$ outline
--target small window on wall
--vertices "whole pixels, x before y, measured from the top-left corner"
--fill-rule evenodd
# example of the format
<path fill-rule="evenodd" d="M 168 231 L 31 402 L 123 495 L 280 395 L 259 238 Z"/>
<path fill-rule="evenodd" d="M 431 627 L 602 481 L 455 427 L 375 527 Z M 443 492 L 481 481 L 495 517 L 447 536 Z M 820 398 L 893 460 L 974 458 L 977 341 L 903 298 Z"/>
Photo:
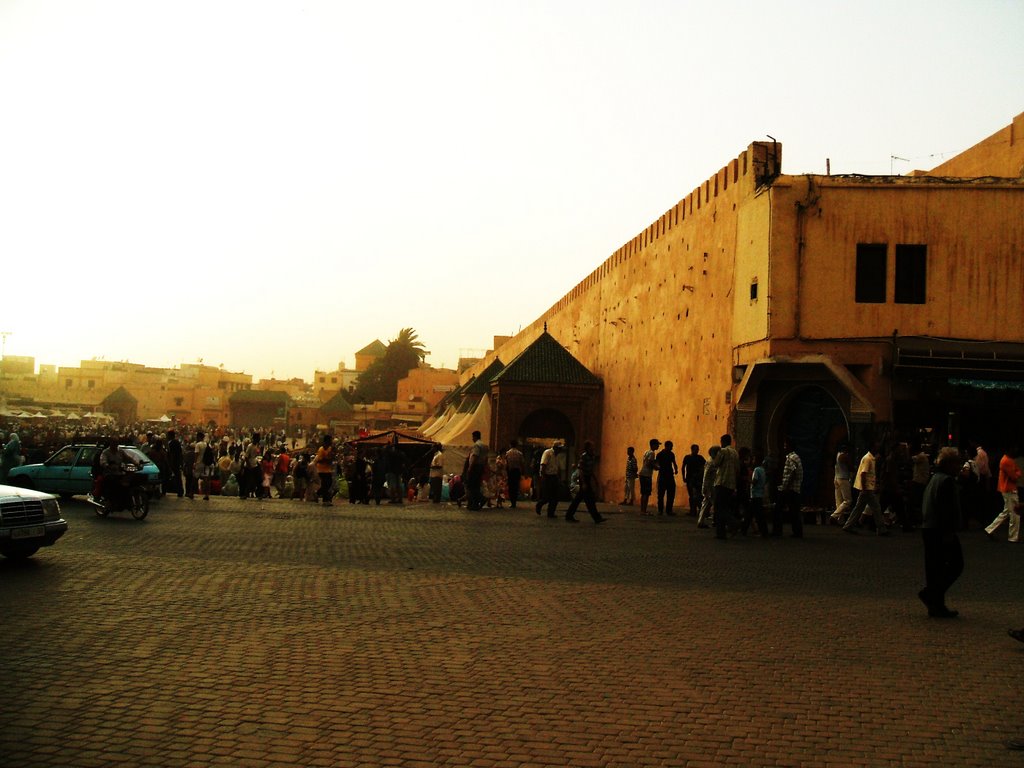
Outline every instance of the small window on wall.
<path fill-rule="evenodd" d="M 887 244 L 869 244 L 861 243 L 857 245 L 856 260 L 856 276 L 855 299 L 856 303 L 885 303 L 886 297 Z"/>
<path fill-rule="evenodd" d="M 758 283 L 756 278 L 750 283 L 750 301 L 753 302 L 757 301 L 758 297 Z"/>
<path fill-rule="evenodd" d="M 927 265 L 927 245 L 897 244 L 895 248 L 895 302 L 905 304 L 926 304 Z"/>

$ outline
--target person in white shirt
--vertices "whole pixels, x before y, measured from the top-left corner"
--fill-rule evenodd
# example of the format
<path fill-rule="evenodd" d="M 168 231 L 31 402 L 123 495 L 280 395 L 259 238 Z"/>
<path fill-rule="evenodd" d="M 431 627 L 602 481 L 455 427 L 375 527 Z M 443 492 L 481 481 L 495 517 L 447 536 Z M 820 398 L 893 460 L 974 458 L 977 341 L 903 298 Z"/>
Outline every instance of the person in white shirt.
<path fill-rule="evenodd" d="M 540 463 L 540 476 L 541 486 L 536 508 L 536 514 L 540 515 L 545 504 L 547 505 L 547 518 L 556 518 L 556 510 L 558 501 L 560 468 L 559 455 L 562 449 L 561 444 L 557 442 L 543 452 Z"/>
<path fill-rule="evenodd" d="M 888 535 L 888 531 L 877 495 L 876 457 L 880 449 L 875 442 L 861 460 L 853 487 L 860 492 L 856 504 L 842 530 L 848 533 L 858 533 L 855 527 L 859 522 L 866 507 L 870 507 L 875 521 L 877 535 Z"/>
<path fill-rule="evenodd" d="M 429 500 L 434 503 L 440 503 L 441 499 L 444 463 L 443 448 L 440 444 L 437 444 L 435 453 L 431 461 L 429 472 L 429 485 L 430 487 Z"/>

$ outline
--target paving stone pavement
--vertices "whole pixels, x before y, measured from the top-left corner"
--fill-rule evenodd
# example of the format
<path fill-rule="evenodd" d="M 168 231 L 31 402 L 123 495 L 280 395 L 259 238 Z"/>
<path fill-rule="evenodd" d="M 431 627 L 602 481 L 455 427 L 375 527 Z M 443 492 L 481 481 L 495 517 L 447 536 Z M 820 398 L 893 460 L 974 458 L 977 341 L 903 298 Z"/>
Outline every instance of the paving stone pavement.
<path fill-rule="evenodd" d="M 652 518 L 609 506 L 608 524 L 550 522 L 527 509 L 474 512 L 443 505 L 321 506 L 282 500 L 259 502 L 214 497 L 210 502 L 163 499 L 142 523 L 121 515 L 99 520 L 80 500 L 63 504 L 71 529 L 62 541 L 25 563 L 0 562 L 0 681 L 0 766 L 159 766 L 481 766 L 1024 766 L 1024 753 L 1005 750 L 1004 740 L 1024 734 L 1020 672 L 1024 647 L 1006 636 L 1006 628 L 1024 624 L 1020 595 L 1024 548 L 988 542 L 980 532 L 965 533 L 966 572 L 949 597 L 963 618 L 930 621 L 916 597 L 923 568 L 918 536 L 843 536 L 835 527 L 808 527 L 804 540 L 739 538 L 720 543 L 686 517 Z"/>

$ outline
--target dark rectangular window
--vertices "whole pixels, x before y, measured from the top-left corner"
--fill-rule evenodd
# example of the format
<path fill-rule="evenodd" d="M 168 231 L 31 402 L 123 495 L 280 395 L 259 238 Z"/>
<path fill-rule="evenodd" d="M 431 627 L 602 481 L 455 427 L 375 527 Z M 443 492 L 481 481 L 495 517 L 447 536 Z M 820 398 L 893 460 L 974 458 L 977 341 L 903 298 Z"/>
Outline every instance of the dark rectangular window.
<path fill-rule="evenodd" d="M 896 244 L 895 249 L 895 302 L 905 304 L 926 304 L 927 265 L 927 246 L 914 244 Z"/>
<path fill-rule="evenodd" d="M 886 299 L 887 244 L 872 244 L 858 243 L 856 254 L 856 276 L 855 299 L 856 303 L 884 303 Z"/>

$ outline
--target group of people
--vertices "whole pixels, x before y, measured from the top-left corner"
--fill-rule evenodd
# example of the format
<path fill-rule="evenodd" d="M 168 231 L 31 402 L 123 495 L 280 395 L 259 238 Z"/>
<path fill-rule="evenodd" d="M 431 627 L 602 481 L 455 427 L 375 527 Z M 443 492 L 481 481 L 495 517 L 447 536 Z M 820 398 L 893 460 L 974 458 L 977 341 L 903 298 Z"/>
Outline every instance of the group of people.
<path fill-rule="evenodd" d="M 180 438 L 174 429 L 160 436 L 148 432 L 139 446 L 159 468 L 164 492 L 190 498 L 220 493 L 246 498 L 288 498 L 331 505 L 342 477 L 347 481 L 350 503 L 402 503 L 406 498 L 434 502 L 465 500 L 470 511 L 507 501 L 516 509 L 521 493 L 533 495 L 535 514 L 555 518 L 562 489 L 564 445 L 558 440 L 529 459 L 515 439 L 505 450 L 492 453 L 476 431 L 460 475 L 445 473 L 444 448 L 435 444 L 428 468 L 420 477 L 409 471 L 405 454 L 394 444 L 340 453 L 332 435 L 323 435 L 316 447 L 289 451 L 283 439 L 266 440 L 259 432 L 215 439 L 198 429 Z M 896 443 L 883 458 L 879 443 L 873 443 L 855 465 L 849 446 L 839 445 L 834 467 L 835 508 L 829 519 L 848 533 L 858 533 L 869 515 L 876 535 L 887 535 L 891 527 L 885 512 L 907 532 L 920 527 L 924 545 L 925 585 L 917 594 L 932 618 L 953 618 L 958 612 L 946 606 L 945 595 L 964 570 L 959 534 L 970 515 L 979 515 L 991 540 L 1004 523 L 1008 525 L 1008 542 L 1019 542 L 1024 481 L 1024 456 L 1018 447 L 1004 453 L 993 476 L 986 450 L 974 443 L 966 459 L 955 447 L 941 447 L 934 459 L 927 444 L 911 454 L 904 443 Z M 688 495 L 689 515 L 696 517 L 699 529 L 713 527 L 718 539 L 755 529 L 762 537 L 781 536 L 787 519 L 796 538 L 803 537 L 803 462 L 787 438 L 781 464 L 743 448 L 736 450 L 731 435 L 725 433 L 704 458 L 697 444 L 678 462 L 672 441 L 649 440 L 648 449 L 638 458 L 634 446 L 627 447 L 623 504 L 633 504 L 638 480 L 640 514 L 675 516 L 676 476 L 681 474 Z M 570 482 L 571 498 L 563 519 L 577 523 L 576 512 L 582 504 L 596 524 L 606 521 L 595 507 L 599 491 L 594 446 L 587 440 L 576 458 Z M 25 459 L 17 432 L 0 439 L 0 480 Z M 990 522 L 983 513 L 993 493 L 999 494 L 1001 509 Z M 765 517 L 769 498 L 773 498 L 771 526 Z M 1012 636 L 1024 642 L 1024 629 L 1010 631 Z"/>
<path fill-rule="evenodd" d="M 723 540 L 736 533 L 746 534 L 752 527 L 763 537 L 782 535 L 784 522 L 788 516 L 794 537 L 803 537 L 803 522 L 800 509 L 803 466 L 799 456 L 787 442 L 781 477 L 778 485 L 771 530 L 765 517 L 769 478 L 773 469 L 770 460 L 761 458 L 746 448 L 735 449 L 731 435 L 723 434 L 718 444 L 710 447 L 707 458 L 701 455 L 699 445 L 693 444 L 681 463 L 676 458 L 673 441 L 650 438 L 648 449 L 638 460 L 634 446 L 627 447 L 623 504 L 633 504 L 638 480 L 640 514 L 675 516 L 676 476 L 681 474 L 688 495 L 689 515 L 695 517 L 699 528 L 714 528 L 716 537 Z M 649 503 L 652 496 L 656 498 L 656 513 Z"/>

